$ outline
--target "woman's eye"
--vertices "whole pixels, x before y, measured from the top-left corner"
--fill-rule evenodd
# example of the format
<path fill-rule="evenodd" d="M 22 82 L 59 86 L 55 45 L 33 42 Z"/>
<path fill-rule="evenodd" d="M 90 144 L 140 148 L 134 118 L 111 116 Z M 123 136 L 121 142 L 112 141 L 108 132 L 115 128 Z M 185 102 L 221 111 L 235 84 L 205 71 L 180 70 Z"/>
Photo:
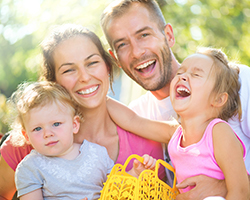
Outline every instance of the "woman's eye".
<path fill-rule="evenodd" d="M 35 127 L 37 128 L 33 129 L 33 131 L 39 131 L 43 128 L 39 127 Z"/>
<path fill-rule="evenodd" d="M 98 61 L 95 61 L 91 62 L 87 65 L 90 66 L 94 65 L 98 63 Z"/>
<path fill-rule="evenodd" d="M 58 122 L 55 122 L 53 125 L 53 126 L 57 127 L 62 123 Z"/>
<path fill-rule="evenodd" d="M 64 71 L 63 71 L 62 75 L 63 74 L 73 71 L 73 69 L 68 69 Z"/>

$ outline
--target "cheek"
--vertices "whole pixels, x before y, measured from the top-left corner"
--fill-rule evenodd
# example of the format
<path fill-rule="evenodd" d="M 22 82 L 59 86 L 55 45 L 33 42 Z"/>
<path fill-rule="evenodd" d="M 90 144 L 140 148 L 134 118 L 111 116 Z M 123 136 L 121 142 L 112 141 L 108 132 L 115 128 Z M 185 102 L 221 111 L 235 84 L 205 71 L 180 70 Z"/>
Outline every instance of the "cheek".
<path fill-rule="evenodd" d="M 73 77 L 58 77 L 56 80 L 56 82 L 65 88 L 70 92 L 73 88 L 77 79 Z"/>

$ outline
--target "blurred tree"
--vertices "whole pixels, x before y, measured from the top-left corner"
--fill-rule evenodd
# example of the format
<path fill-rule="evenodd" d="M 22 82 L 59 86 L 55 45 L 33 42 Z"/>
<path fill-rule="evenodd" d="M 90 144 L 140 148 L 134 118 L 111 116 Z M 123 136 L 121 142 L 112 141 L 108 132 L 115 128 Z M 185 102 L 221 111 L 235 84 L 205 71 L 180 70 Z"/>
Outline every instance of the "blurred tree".
<path fill-rule="evenodd" d="M 24 81 L 37 80 L 39 72 L 39 66 L 41 62 L 39 45 L 42 40 L 48 33 L 54 25 L 65 23 L 76 23 L 84 25 L 97 34 L 108 48 L 99 24 L 100 16 L 103 10 L 112 0 L 6 0 L 0 0 L 0 106 L 0 132 L 6 132 L 7 128 L 3 123 L 3 118 L 6 111 L 5 105 L 6 97 L 9 97 L 16 88 L 18 84 Z M 174 53 L 180 62 L 188 55 L 194 52 L 197 46 L 212 46 L 218 48 L 222 47 L 224 51 L 228 54 L 229 58 L 236 59 L 243 64 L 250 65 L 250 50 L 248 46 L 250 43 L 250 1 L 248 0 L 187 0 L 158 0 L 164 14 L 167 22 L 171 23 L 174 29 L 176 43 L 172 49 Z M 119 86 L 117 90 L 122 90 L 121 93 L 126 92 L 126 98 L 129 91 L 130 97 L 125 100 L 121 99 L 127 103 L 139 95 L 144 92 L 139 86 L 136 86 L 140 92 L 132 90 L 131 84 L 125 84 L 127 90 Z M 126 81 L 130 80 L 127 77 Z"/>

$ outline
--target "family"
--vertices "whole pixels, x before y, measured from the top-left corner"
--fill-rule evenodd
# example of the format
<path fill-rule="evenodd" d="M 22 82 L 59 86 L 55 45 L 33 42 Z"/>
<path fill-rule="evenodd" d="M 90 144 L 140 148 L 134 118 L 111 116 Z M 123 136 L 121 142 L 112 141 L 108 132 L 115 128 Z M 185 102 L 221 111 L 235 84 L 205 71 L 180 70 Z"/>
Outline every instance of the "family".
<path fill-rule="evenodd" d="M 250 100 L 250 70 L 248 66 L 231 64 L 224 53 L 217 49 L 208 48 L 200 49 L 179 64 L 171 50 L 175 43 L 172 25 L 166 23 L 159 7 L 155 0 L 114 0 L 104 11 L 101 18 L 101 26 L 111 49 L 108 54 L 104 49 L 99 39 L 94 33 L 79 25 L 62 25 L 53 30 L 41 44 L 43 59 L 43 73 L 40 82 L 20 85 L 11 100 L 18 112 L 12 131 L 1 147 L 0 172 L 0 199 L 11 199 L 16 191 L 21 199 L 50 199 L 57 194 L 62 198 L 98 199 L 103 184 L 114 163 L 124 163 L 129 155 L 136 154 L 144 157 L 144 162 L 134 161 L 127 170 L 136 177 L 143 169 L 154 168 L 155 160 L 162 159 L 171 162 L 175 169 L 180 191 L 177 200 L 185 199 L 200 200 L 210 196 L 219 196 L 229 199 L 250 199 L 250 189 L 249 183 L 250 161 L 250 108 L 248 104 Z M 107 97 L 109 86 L 112 90 L 113 68 L 119 65 L 127 75 L 149 92 L 129 104 L 130 109 Z M 173 177 L 161 167 L 160 176 L 167 177 L 167 183 Z M 61 183 L 60 187 L 52 187 L 54 181 Z"/>

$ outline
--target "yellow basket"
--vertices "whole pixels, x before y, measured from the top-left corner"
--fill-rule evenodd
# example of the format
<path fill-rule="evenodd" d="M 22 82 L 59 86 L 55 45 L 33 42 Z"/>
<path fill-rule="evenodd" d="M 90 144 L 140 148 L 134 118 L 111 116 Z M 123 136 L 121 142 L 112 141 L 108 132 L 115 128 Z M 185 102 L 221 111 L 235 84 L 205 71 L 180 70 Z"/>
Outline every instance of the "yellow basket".
<path fill-rule="evenodd" d="M 156 200 L 175 200 L 177 195 L 179 192 L 176 186 L 176 178 L 174 168 L 167 163 L 161 159 L 157 160 L 156 164 L 155 171 L 151 170 L 145 170 L 139 175 L 138 179 L 130 175 L 125 171 L 127 166 L 131 160 L 131 159 L 135 158 L 141 162 L 143 162 L 143 158 L 135 154 L 130 155 L 124 164 L 125 165 L 117 164 L 115 165 L 108 176 L 108 178 L 101 192 L 101 196 L 99 200 L 147 200 L 151 199 Z M 171 187 L 164 182 L 158 178 L 158 169 L 160 165 L 162 165 L 174 173 L 174 178 L 173 187 Z"/>

